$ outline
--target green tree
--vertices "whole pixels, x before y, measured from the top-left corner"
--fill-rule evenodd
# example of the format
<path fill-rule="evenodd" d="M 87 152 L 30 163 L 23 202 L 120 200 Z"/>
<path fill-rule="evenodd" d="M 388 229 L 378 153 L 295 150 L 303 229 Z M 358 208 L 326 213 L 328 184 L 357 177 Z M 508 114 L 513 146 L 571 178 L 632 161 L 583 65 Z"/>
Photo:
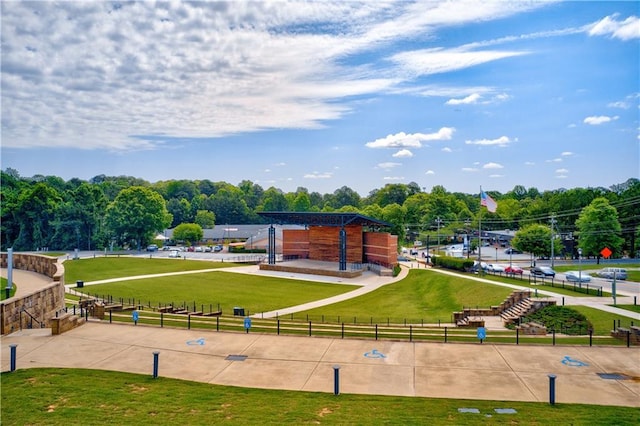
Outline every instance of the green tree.
<path fill-rule="evenodd" d="M 51 236 L 54 234 L 53 223 L 57 211 L 61 205 L 63 200 L 58 191 L 45 183 L 37 183 L 21 193 L 17 201 L 16 218 L 19 225 L 19 233 L 13 247 L 16 250 L 33 250 L 44 247 L 50 247 Z"/>
<path fill-rule="evenodd" d="M 195 223 L 184 223 L 177 226 L 173 231 L 173 237 L 172 237 L 174 241 L 184 241 L 188 245 L 192 245 L 202 240 L 203 236 L 203 230 L 201 226 Z"/>
<path fill-rule="evenodd" d="M 392 224 L 392 228 L 390 232 L 398 236 L 398 241 L 404 241 L 406 236 L 405 223 L 406 209 L 402 206 L 396 203 L 385 206 L 382 210 L 382 220 L 383 220 Z"/>
<path fill-rule="evenodd" d="M 576 224 L 579 241 L 578 247 L 582 249 L 584 256 L 599 256 L 599 252 L 607 246 L 613 253 L 614 258 L 620 256 L 623 240 L 620 236 L 621 228 L 616 208 L 610 205 L 609 201 L 603 197 L 595 199 L 586 207 L 581 212 Z"/>
<path fill-rule="evenodd" d="M 107 208 L 106 215 L 106 221 L 113 237 L 122 242 L 135 242 L 139 251 L 141 245 L 151 240 L 155 233 L 163 230 L 171 224 L 172 216 L 166 209 L 165 201 L 160 194 L 146 187 L 134 186 L 121 191 Z"/>
<path fill-rule="evenodd" d="M 531 253 L 535 256 L 550 256 L 551 252 L 551 228 L 545 225 L 539 224 L 532 224 L 524 227 L 517 231 L 512 241 L 512 246 L 521 251 Z M 557 238 L 553 240 L 554 246 L 554 253 L 556 254 L 560 253 L 562 246 L 560 241 Z"/>
<path fill-rule="evenodd" d="M 308 193 L 304 192 L 299 192 L 293 201 L 292 210 L 298 212 L 306 212 L 310 211 L 311 206 L 311 202 Z"/>
<path fill-rule="evenodd" d="M 215 213 L 205 210 L 198 210 L 196 214 L 195 223 L 203 228 L 208 229 L 213 229 L 215 225 Z"/>

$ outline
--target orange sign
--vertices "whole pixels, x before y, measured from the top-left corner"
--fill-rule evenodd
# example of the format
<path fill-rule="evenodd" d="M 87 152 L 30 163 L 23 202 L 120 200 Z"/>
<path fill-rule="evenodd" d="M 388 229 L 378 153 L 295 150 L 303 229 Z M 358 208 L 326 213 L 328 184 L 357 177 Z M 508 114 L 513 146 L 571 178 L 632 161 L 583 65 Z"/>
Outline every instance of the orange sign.
<path fill-rule="evenodd" d="M 612 251 L 607 247 L 603 248 L 600 253 L 604 258 L 608 258 L 612 255 Z"/>

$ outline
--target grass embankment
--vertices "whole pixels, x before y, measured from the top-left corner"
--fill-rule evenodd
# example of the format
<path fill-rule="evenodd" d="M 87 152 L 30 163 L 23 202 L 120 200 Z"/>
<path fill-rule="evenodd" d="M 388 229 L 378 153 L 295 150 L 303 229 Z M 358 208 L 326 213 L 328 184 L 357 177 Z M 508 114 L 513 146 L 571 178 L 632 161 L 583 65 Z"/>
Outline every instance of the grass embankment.
<path fill-rule="evenodd" d="M 0 300 L 5 300 L 6 298 L 6 289 L 8 284 L 8 280 L 6 278 L 0 277 Z M 14 284 L 11 289 L 10 292 L 9 297 L 13 297 L 13 296 L 17 290 L 17 286 Z"/>
<path fill-rule="evenodd" d="M 240 425 L 263 424 L 426 424 L 435 425 L 446 424 L 485 425 L 489 424 L 548 425 L 636 425 L 640 423 L 640 412 L 637 408 L 571 404 L 558 404 L 469 400 L 343 394 L 336 396 L 332 394 L 229 387 L 164 378 L 109 371 L 62 369 L 27 369 L 1 374 L 2 396 L 2 424 L 93 425 L 116 424 L 127 425 L 185 424 L 194 425 L 227 424 Z M 496 414 L 495 409 L 516 409 L 514 414 Z M 480 414 L 459 412 L 459 408 L 477 408 Z"/>

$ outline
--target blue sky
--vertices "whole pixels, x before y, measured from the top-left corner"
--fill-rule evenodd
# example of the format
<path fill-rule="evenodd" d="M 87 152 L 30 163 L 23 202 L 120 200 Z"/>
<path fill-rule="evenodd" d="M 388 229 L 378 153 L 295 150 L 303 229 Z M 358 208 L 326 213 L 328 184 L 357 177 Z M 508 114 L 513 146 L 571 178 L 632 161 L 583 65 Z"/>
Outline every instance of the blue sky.
<path fill-rule="evenodd" d="M 21 176 L 44 175 L 88 179 L 99 174 L 136 176 L 152 182 L 173 179 L 208 179 L 236 184 L 245 179 L 291 192 L 300 187 L 326 194 L 346 185 L 364 195 L 389 183 L 416 183 L 428 191 L 436 184 L 455 192 L 477 193 L 479 188 L 507 192 L 517 184 L 542 190 L 613 185 L 640 176 L 640 26 L 638 2 L 455 1 L 451 2 L 197 2 L 193 3 L 111 2 L 5 2 L 1 3 L 2 21 L 2 169 L 15 168 Z"/>

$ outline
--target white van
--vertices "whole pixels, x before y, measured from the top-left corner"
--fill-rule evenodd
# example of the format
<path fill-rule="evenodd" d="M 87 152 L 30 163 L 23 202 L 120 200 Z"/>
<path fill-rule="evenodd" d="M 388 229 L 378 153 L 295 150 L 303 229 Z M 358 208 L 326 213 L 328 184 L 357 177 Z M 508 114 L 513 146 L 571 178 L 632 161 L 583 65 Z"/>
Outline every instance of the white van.
<path fill-rule="evenodd" d="M 602 269 L 598 274 L 598 276 L 604 278 L 609 279 L 613 279 L 615 274 L 615 278 L 621 280 L 627 280 L 627 270 L 622 268 L 607 267 Z"/>

